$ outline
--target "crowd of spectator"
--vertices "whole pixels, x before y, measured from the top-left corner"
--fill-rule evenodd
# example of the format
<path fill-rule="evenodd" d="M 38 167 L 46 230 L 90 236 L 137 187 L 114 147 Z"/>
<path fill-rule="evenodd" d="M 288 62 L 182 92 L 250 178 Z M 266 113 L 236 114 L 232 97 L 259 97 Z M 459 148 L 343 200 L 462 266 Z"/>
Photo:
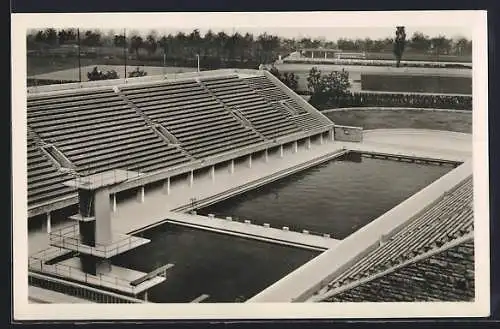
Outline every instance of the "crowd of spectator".
<path fill-rule="evenodd" d="M 351 107 L 398 107 L 421 108 L 452 109 L 457 110 L 472 110 L 472 96 L 438 95 L 412 94 L 380 93 L 364 93 L 352 92 L 341 95 L 320 95 L 311 97 L 310 103 L 320 109 L 340 108 Z"/>

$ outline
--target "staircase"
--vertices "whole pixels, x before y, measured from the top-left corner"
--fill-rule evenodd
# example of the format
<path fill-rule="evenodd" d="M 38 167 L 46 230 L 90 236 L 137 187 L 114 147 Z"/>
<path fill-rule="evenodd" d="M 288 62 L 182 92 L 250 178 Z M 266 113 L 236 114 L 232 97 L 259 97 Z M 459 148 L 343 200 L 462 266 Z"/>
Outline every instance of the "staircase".
<path fill-rule="evenodd" d="M 113 91 L 125 102 L 133 109 L 134 109 L 139 116 L 145 121 L 148 127 L 158 136 L 163 140 L 170 146 L 174 147 L 178 150 L 185 156 L 191 160 L 195 161 L 196 159 L 183 148 L 180 144 L 176 137 L 171 133 L 162 125 L 152 120 L 138 107 L 124 95 L 118 87 L 119 86 L 114 86 Z"/>

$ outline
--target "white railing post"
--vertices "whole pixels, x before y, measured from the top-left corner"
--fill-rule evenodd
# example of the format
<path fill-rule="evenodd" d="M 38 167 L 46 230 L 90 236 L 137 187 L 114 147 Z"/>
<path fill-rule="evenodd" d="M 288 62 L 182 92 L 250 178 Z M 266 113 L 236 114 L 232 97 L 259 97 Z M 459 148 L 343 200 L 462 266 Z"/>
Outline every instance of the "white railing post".
<path fill-rule="evenodd" d="M 194 183 L 194 172 L 195 171 L 191 170 L 189 176 L 189 187 L 192 187 Z"/>
<path fill-rule="evenodd" d="M 47 233 L 50 234 L 51 232 L 51 213 L 49 212 L 47 212 L 46 219 L 46 225 Z"/>

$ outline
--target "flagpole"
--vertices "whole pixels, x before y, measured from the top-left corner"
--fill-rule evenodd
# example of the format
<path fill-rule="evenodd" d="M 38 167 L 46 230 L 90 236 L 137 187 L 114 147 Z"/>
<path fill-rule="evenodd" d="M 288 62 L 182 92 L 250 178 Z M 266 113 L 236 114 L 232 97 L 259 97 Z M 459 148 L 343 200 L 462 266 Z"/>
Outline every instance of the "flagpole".
<path fill-rule="evenodd" d="M 81 71 L 81 59 L 80 42 L 80 38 L 79 27 L 77 30 L 78 52 L 78 60 L 79 76 L 79 80 L 80 84 L 82 82 Z"/>
<path fill-rule="evenodd" d="M 124 70 L 125 74 L 124 78 L 126 82 L 127 76 L 127 44 L 126 39 L 127 41 L 126 34 L 126 29 L 124 29 L 124 56 L 125 60 L 124 61 Z"/>

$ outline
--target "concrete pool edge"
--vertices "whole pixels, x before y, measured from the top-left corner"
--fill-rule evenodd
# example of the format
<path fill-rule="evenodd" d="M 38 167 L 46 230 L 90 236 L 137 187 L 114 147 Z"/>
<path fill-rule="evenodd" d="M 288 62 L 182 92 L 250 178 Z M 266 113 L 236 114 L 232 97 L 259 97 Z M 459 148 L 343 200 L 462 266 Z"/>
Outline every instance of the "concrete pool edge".
<path fill-rule="evenodd" d="M 349 236 L 340 242 L 336 248 L 326 251 L 291 273 L 276 282 L 248 300 L 249 303 L 272 302 L 298 302 L 306 300 L 315 291 L 325 284 L 338 273 L 366 254 L 378 244 L 381 236 L 390 235 L 404 225 L 423 209 L 437 200 L 442 194 L 451 189 L 459 182 L 472 174 L 472 161 L 466 161 L 460 166 L 444 175 L 435 181 Z"/>

